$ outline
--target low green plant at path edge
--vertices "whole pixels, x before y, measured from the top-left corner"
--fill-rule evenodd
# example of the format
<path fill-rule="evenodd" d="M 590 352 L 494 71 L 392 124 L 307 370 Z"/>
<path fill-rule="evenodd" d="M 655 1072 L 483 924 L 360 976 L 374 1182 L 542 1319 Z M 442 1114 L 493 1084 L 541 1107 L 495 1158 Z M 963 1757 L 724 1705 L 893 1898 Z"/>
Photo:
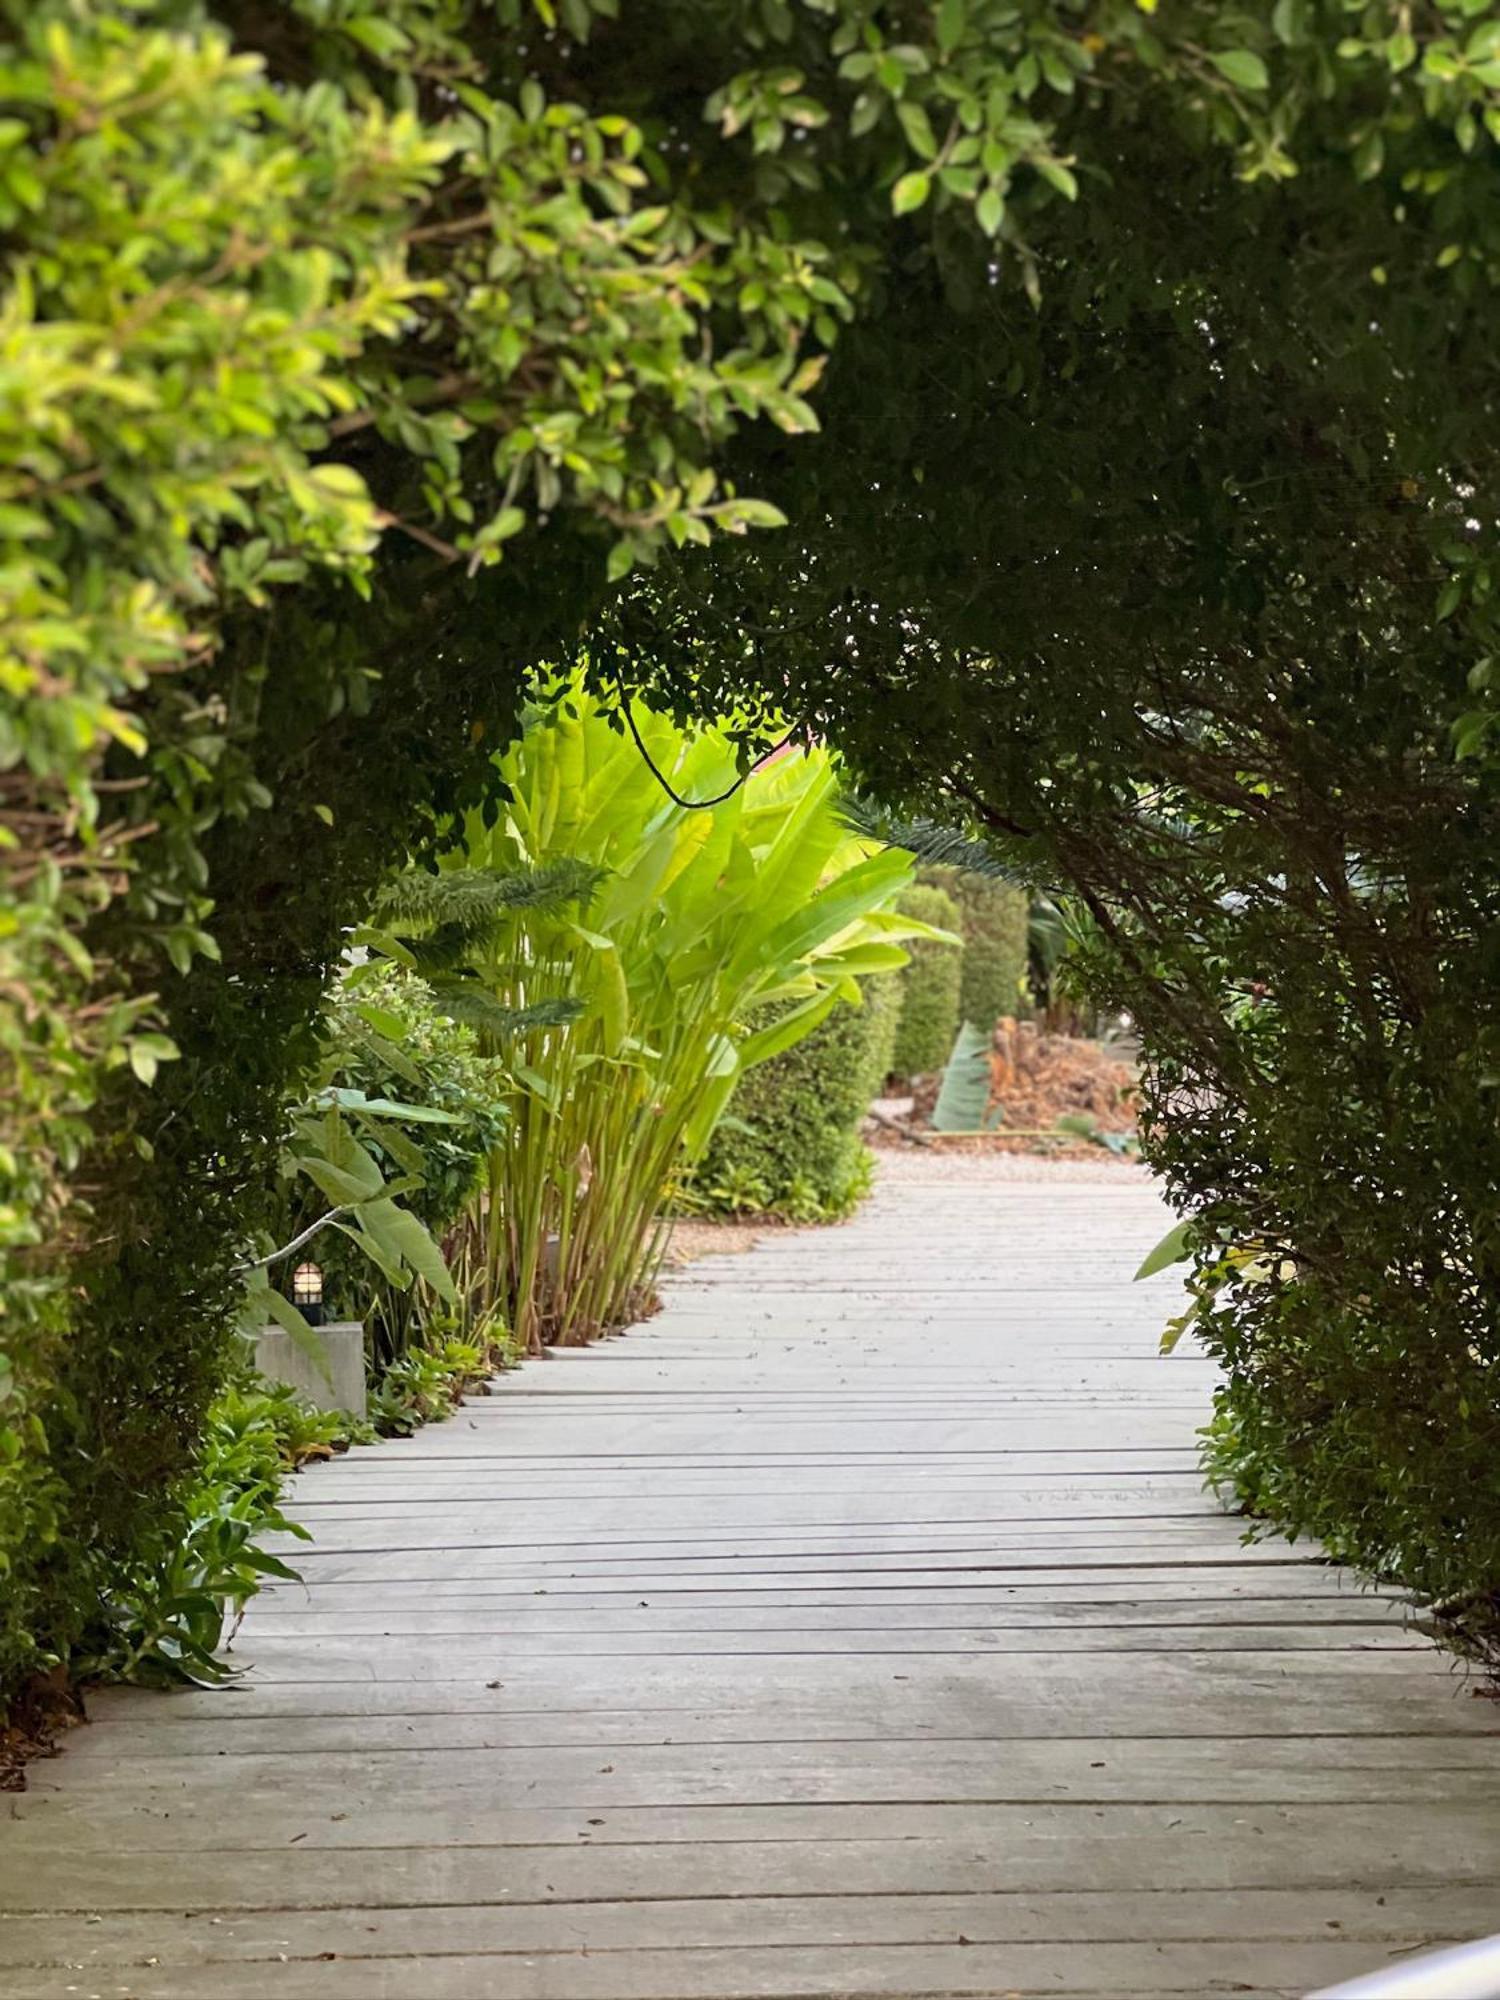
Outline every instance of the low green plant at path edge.
<path fill-rule="evenodd" d="M 283 1510 L 288 1476 L 302 1467 L 384 1437 L 409 1435 L 425 1424 L 446 1419 L 469 1393 L 485 1390 L 496 1371 L 511 1364 L 508 1348 L 449 1339 L 432 1348 L 414 1347 L 376 1380 L 365 1419 L 317 1409 L 289 1388 L 248 1374 L 221 1394 L 209 1414 L 197 1463 L 157 1537 L 138 1551 L 135 1561 L 109 1578 L 97 1614 L 70 1664 L 78 1680 L 120 1681 L 144 1686 L 222 1685 L 239 1671 L 225 1654 L 249 1602 L 267 1581 L 297 1582 L 294 1564 L 264 1546 L 272 1536 L 311 1541 L 310 1532 Z"/>

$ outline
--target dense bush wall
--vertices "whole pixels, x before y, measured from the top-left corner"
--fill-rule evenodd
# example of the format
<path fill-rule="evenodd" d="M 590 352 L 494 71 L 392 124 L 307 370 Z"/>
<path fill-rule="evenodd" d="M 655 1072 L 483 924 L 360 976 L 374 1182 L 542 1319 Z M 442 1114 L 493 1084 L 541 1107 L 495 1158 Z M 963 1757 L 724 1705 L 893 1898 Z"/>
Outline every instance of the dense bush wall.
<path fill-rule="evenodd" d="M 1030 1007 L 1028 984 L 1030 897 L 1026 890 L 1009 883 L 944 868 L 932 871 L 929 879 L 949 894 L 957 908 L 957 928 L 963 939 L 959 1007 L 960 1017 L 984 1029 L 1003 1017 L 1023 1015 Z"/>
<path fill-rule="evenodd" d="M 952 336 L 944 288 L 908 287 L 861 356 L 845 348 L 828 381 L 830 447 L 797 460 L 795 544 L 734 549 L 683 585 L 669 568 L 651 612 L 661 673 L 709 686 L 745 602 L 797 601 L 799 631 L 756 648 L 767 704 L 815 704 L 829 735 L 888 797 L 986 825 L 1005 862 L 1090 912 L 1093 940 L 1076 962 L 1095 1005 L 1132 1014 L 1146 1050 L 1146 1145 L 1180 1210 L 1197 1218 L 1192 1261 L 1200 1330 L 1227 1375 L 1214 1465 L 1274 1519 L 1435 1600 L 1493 1658 L 1500 1587 L 1500 1120 L 1500 846 L 1500 379 L 1493 342 L 1494 154 L 1453 167 L 1438 215 L 1403 203 L 1381 158 L 1356 192 L 1330 157 L 1282 184 L 1225 197 L 1166 125 L 1118 137 L 1109 188 L 1077 210 L 1070 273 L 1030 317 L 995 290 L 973 302 L 969 336 Z M 1144 257 L 1150 280 L 1124 279 L 1125 262 Z"/>
<path fill-rule="evenodd" d="M 910 962 L 901 975 L 901 1007 L 890 1064 L 891 1071 L 905 1078 L 940 1070 L 951 1052 L 960 1016 L 960 996 L 965 948 L 920 937 L 909 944 Z M 904 894 L 899 906 L 903 914 L 942 930 L 958 932 L 960 923 L 959 905 L 943 888 L 918 885 Z"/>
<path fill-rule="evenodd" d="M 0 0 L 6 116 L 0 187 L 9 391 L 0 420 L 0 860 L 6 897 L 0 933 L 0 1567 L 5 1570 L 0 1675 L 62 1649 L 80 1578 L 161 1507 L 217 1378 L 237 1246 L 260 1220 L 285 1098 L 298 1087 L 340 929 L 507 728 L 521 671 L 578 644 L 604 680 L 657 678 L 681 712 L 744 714 L 747 699 L 847 747 L 887 793 L 987 817 L 1046 878 L 1119 900 L 1149 940 L 1187 923 L 1199 957 L 1153 989 L 1127 930 L 1120 980 L 1154 1004 L 1164 1052 L 1217 1005 L 1228 959 L 1159 879 L 1201 859 L 1207 906 L 1242 879 L 1321 884 L 1366 995 L 1393 1064 L 1417 1001 L 1370 962 L 1367 852 L 1404 881 L 1409 849 L 1344 806 L 1443 770 L 1442 838 L 1492 810 L 1495 506 L 1493 24 L 1467 5 L 1136 6 L 656 5 L 444 0 Z M 1412 921 L 1447 1014 L 1487 1004 L 1462 972 L 1478 920 L 1448 879 Z M 1443 1127 L 1441 1201 L 1396 1264 L 1426 1272 L 1451 1216 L 1494 1209 L 1465 1127 Z M 1279 790 L 1286 733 L 1324 754 L 1323 790 Z M 699 545 L 783 518 L 797 523 L 767 560 Z M 1199 845 L 1190 815 L 1230 801 L 1234 837 Z M 647 630 L 598 629 L 606 579 Z M 1371 1241 L 1356 1230 L 1340 1296 L 1358 1301 Z M 1385 1131 L 1417 1145 L 1395 1076 Z M 1192 1085 L 1242 1101 L 1237 1062 Z M 775 448 L 741 448 L 753 417 Z"/>
<path fill-rule="evenodd" d="M 729 1122 L 719 1128 L 695 1174 L 695 1186 L 712 1205 L 734 1209 L 748 1190 L 758 1188 L 756 1203 L 774 1212 L 803 1211 L 833 1216 L 848 1212 L 865 1188 L 866 1167 L 859 1127 L 890 1066 L 900 1010 L 902 974 L 881 974 L 862 982 L 863 1006 L 841 1004 L 810 1036 L 793 1048 L 748 1071 L 731 1099 Z"/>

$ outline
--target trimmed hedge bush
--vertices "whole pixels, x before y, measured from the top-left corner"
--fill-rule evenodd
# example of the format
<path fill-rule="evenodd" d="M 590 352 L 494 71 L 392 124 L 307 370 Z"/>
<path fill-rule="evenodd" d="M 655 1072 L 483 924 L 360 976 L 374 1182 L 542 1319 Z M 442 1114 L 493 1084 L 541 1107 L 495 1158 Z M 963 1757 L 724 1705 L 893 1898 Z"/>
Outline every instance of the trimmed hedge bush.
<path fill-rule="evenodd" d="M 840 1005 L 805 1041 L 745 1073 L 731 1101 L 729 1119 L 720 1125 L 695 1176 L 695 1191 L 721 1213 L 750 1209 L 779 1213 L 798 1220 L 839 1217 L 850 1212 L 866 1189 L 869 1162 L 858 1128 L 891 1065 L 904 974 L 891 973 L 864 979 L 862 1007 Z"/>
<path fill-rule="evenodd" d="M 960 1018 L 960 997 L 964 952 L 952 945 L 918 938 L 909 942 L 910 962 L 902 973 L 900 1011 L 889 1068 L 901 1077 L 925 1074 L 941 1069 L 951 1050 Z M 961 921 L 957 902 L 942 887 L 919 885 L 905 892 L 897 904 L 902 914 L 944 930 L 957 931 Z"/>
<path fill-rule="evenodd" d="M 965 940 L 960 1001 L 962 1016 L 986 1028 L 1002 1017 L 1029 1012 L 1030 998 L 1027 985 L 1030 900 L 1026 891 L 1006 883 L 974 877 L 954 892 L 960 908 L 960 928 Z"/>
<path fill-rule="evenodd" d="M 951 869 L 923 871 L 920 881 L 945 891 L 957 906 L 957 927 L 963 940 L 959 1001 L 960 1017 L 986 1029 L 1005 1016 L 1017 1016 L 1030 1010 L 1028 984 L 1030 901 L 1028 892 L 1008 882 Z"/>

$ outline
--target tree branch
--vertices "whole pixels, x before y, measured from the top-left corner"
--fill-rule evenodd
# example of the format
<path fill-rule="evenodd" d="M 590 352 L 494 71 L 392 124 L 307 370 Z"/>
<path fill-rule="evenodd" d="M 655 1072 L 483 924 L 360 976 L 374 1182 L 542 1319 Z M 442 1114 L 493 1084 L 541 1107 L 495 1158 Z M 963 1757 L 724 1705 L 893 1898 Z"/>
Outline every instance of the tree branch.
<path fill-rule="evenodd" d="M 349 1211 L 350 1204 L 343 1204 L 329 1211 L 285 1245 L 264 1256 L 234 1267 L 234 1275 L 246 1275 L 258 1269 L 264 1269 L 292 1255 L 306 1244 L 327 1225 Z"/>

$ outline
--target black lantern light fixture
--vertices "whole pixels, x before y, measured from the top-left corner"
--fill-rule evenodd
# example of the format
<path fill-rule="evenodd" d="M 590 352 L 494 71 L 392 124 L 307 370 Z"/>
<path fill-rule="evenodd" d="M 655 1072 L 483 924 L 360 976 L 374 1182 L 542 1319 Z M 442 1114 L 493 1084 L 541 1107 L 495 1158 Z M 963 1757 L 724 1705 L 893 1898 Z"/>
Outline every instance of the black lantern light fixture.
<path fill-rule="evenodd" d="M 317 1326 L 324 1322 L 323 1287 L 323 1276 L 320 1266 L 310 1261 L 298 1265 L 293 1272 L 292 1285 L 292 1300 L 310 1325 Z"/>

